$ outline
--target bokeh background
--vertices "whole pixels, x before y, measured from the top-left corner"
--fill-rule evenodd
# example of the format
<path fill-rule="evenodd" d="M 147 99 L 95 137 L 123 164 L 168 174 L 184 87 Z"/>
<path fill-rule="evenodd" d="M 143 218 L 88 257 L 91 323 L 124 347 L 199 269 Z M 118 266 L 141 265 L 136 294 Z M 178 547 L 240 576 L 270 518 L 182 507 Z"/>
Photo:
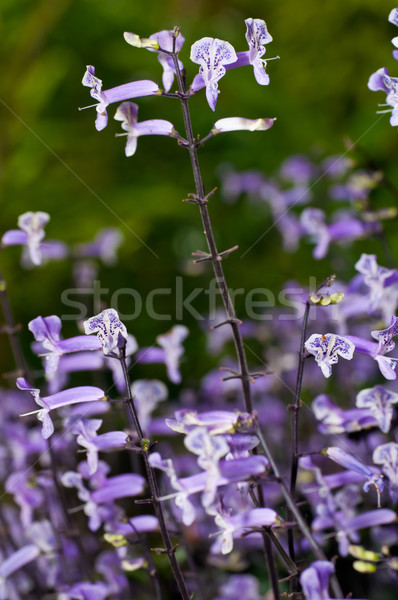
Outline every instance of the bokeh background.
<path fill-rule="evenodd" d="M 187 40 L 181 56 L 187 71 L 187 81 L 191 81 L 198 68 L 189 61 L 189 46 L 203 35 L 229 40 L 238 51 L 246 49 L 244 19 L 250 16 L 264 18 L 275 41 L 267 47 L 267 56 L 281 56 L 267 65 L 271 80 L 269 87 L 257 86 L 251 68 L 230 71 L 220 82 L 220 93 L 215 115 L 207 105 L 202 91 L 191 102 L 194 131 L 205 136 L 216 119 L 229 116 L 278 117 L 269 133 L 232 133 L 219 136 L 201 149 L 200 158 L 207 190 L 219 185 L 220 162 L 234 165 L 237 170 L 258 169 L 271 175 L 290 154 L 301 153 L 316 157 L 345 153 L 348 139 L 358 142 L 358 147 L 396 182 L 397 132 L 389 126 L 388 115 L 376 116 L 377 103 L 385 101 L 383 95 L 370 92 L 367 87 L 368 76 L 383 65 L 398 73 L 390 40 L 398 32 L 386 19 L 394 4 L 385 0 L 283 0 L 254 1 L 230 0 L 152 0 L 146 3 L 132 0 L 2 0 L 0 10 L 0 178 L 1 232 L 15 227 L 18 215 L 29 210 L 47 211 L 51 216 L 46 236 L 73 244 L 91 240 L 102 226 L 119 226 L 125 238 L 117 268 L 103 268 L 100 273 L 101 285 L 110 290 L 131 286 L 145 295 L 154 287 L 174 289 L 176 276 L 183 276 L 185 292 L 208 285 L 211 270 L 189 267 L 191 252 L 205 247 L 197 208 L 180 202 L 194 189 L 187 153 L 168 138 L 147 137 L 139 139 L 137 155 L 128 159 L 124 156 L 124 139 L 114 138 L 120 124 L 112 120 L 115 107 L 110 107 L 108 128 L 99 133 L 94 128 L 95 110 L 77 111 L 92 100 L 81 82 L 86 65 L 93 64 L 106 89 L 133 80 L 146 78 L 161 82 L 161 69 L 154 54 L 128 46 L 123 39 L 123 31 L 132 31 L 143 36 L 178 25 Z M 224 263 L 230 287 L 266 287 L 278 292 L 286 280 L 294 278 L 306 284 L 310 275 L 321 277 L 331 274 L 323 261 L 314 262 L 310 245 L 303 245 L 297 254 L 287 255 L 280 251 L 280 236 L 273 228 L 242 258 L 243 253 L 271 226 L 270 217 L 258 212 L 244 200 L 230 206 L 214 195 L 210 208 L 220 250 L 239 243 L 240 250 Z M 24 326 L 23 340 L 26 346 L 31 340 L 25 324 L 38 315 L 64 314 L 60 292 L 72 285 L 70 263 L 51 263 L 37 270 L 23 270 L 19 264 L 20 248 L 9 248 L 0 256 L 17 320 Z M 139 99 L 140 119 L 166 118 L 183 132 L 179 103 L 165 98 Z M 154 337 L 168 329 L 173 322 L 152 321 L 144 314 L 128 327 L 142 346 L 153 343 Z M 208 366 L 199 326 L 186 314 L 194 333 L 190 343 L 189 374 L 203 374 Z M 351 253 L 340 254 L 334 263 L 342 276 L 351 277 L 360 252 L 375 250 L 366 242 L 359 242 Z M 175 297 L 164 297 L 160 312 L 175 312 Z M 6 340 L 1 351 L 6 368 L 13 368 Z M 312 190 L 318 197 L 314 205 L 322 207 L 322 184 Z M 388 233 L 394 246 L 395 224 L 390 223 Z M 77 333 L 74 324 L 67 324 L 65 333 Z"/>

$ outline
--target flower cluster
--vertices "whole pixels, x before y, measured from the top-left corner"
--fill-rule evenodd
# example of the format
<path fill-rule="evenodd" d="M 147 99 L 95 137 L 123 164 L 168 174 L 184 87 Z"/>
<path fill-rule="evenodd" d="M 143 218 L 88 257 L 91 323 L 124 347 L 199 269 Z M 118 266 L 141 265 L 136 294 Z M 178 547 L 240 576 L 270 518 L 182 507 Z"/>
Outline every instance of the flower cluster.
<path fill-rule="evenodd" d="M 205 36 L 191 45 L 190 60 L 200 68 L 189 86 L 185 86 L 185 69 L 180 58 L 185 40 L 178 29 L 160 31 L 145 38 L 129 32 L 124 35 L 127 44 L 150 51 L 163 68 L 162 85 L 150 80 L 133 81 L 104 91 L 93 66 L 88 66 L 83 81 L 96 101 L 96 130 L 108 126 L 107 106 L 119 102 L 115 115 L 127 139 L 125 154 L 132 157 L 142 134 L 173 137 L 190 154 L 197 191 L 187 201 L 199 207 L 209 252 L 193 253 L 212 265 L 223 305 L 206 322 L 206 345 L 180 321 L 141 342 L 141 334 L 112 307 L 94 308 L 71 330 L 59 315 L 40 316 L 35 308 L 22 333 L 30 338 L 33 356 L 25 359 L 3 280 L 0 287 L 0 299 L 17 370 L 16 387 L 0 390 L 3 411 L 0 426 L 0 478 L 4 495 L 0 516 L 3 537 L 0 547 L 0 600 L 12 600 L 54 597 L 58 600 L 111 600 L 115 598 L 201 598 L 215 600 L 257 600 L 301 596 L 307 600 L 325 600 L 361 595 L 361 573 L 372 574 L 373 590 L 378 595 L 396 585 L 398 472 L 397 403 L 395 339 L 398 334 L 398 269 L 367 250 L 371 237 L 388 249 L 385 222 L 397 214 L 393 206 L 374 210 L 371 195 L 384 178 L 378 171 L 332 155 L 317 163 L 302 155 L 289 157 L 272 177 L 251 170 L 241 173 L 223 167 L 223 198 L 231 204 L 245 193 L 263 218 L 279 229 L 286 252 L 296 252 L 301 238 L 312 240 L 314 260 L 331 258 L 339 273 L 307 288 L 287 281 L 279 297 L 289 301 L 282 306 L 266 307 L 259 321 L 238 318 L 221 263 L 236 247 L 219 253 L 214 237 L 196 149 L 219 133 L 238 130 L 265 131 L 275 124 L 272 118 L 225 117 L 215 122 L 204 140 L 193 135 L 188 100 L 203 89 L 211 111 L 216 111 L 220 81 L 230 69 L 251 65 L 258 85 L 269 85 L 264 48 L 272 39 L 262 18 L 245 20 L 247 49 L 237 52 L 229 42 Z M 73 278 L 78 285 L 91 286 L 101 264 L 115 268 L 122 235 L 111 227 L 97 233 L 93 240 L 69 247 L 59 241 L 44 241 L 49 214 L 29 211 L 18 217 L 18 229 L 3 233 L 2 247 L 23 245 L 25 266 L 39 266 L 50 258 L 73 260 Z M 168 120 L 154 119 L 138 122 L 138 106 L 130 100 L 150 96 L 172 98 L 181 103 L 186 137 L 182 137 Z M 390 122 L 398 125 L 396 81 L 383 68 L 371 77 L 370 88 L 387 91 L 387 104 L 394 110 Z M 200 360 L 201 379 L 196 381 L 189 351 L 194 343 L 199 357 L 206 346 L 213 368 L 208 373 Z M 341 245 L 353 244 L 354 261 L 338 259 Z M 315 182 L 325 180 L 322 209 L 316 204 Z M 336 573 L 344 569 L 346 589 L 341 589 Z M 398 9 L 393 9 L 388 20 L 398 26 Z"/>

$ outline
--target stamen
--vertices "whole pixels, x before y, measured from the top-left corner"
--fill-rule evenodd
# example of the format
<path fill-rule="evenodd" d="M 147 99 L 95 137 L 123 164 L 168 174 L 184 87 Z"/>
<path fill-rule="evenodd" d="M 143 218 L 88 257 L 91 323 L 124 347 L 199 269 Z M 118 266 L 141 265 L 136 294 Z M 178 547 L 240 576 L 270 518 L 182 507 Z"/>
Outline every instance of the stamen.
<path fill-rule="evenodd" d="M 38 414 L 42 410 L 44 409 L 40 409 L 30 412 L 19 415 L 20 417 L 29 416 L 29 415 Z"/>
<path fill-rule="evenodd" d="M 95 104 L 91 105 L 83 107 L 78 107 L 78 110 L 81 111 L 86 109 L 91 108 L 98 106 L 98 104 Z"/>

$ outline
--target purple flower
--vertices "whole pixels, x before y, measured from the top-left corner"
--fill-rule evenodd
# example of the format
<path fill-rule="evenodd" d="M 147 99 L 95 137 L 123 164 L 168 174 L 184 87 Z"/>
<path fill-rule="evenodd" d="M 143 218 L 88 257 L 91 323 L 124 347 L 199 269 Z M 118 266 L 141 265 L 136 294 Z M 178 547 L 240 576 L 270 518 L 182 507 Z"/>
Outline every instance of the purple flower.
<path fill-rule="evenodd" d="M 183 409 L 175 412 L 175 419 L 166 418 L 166 424 L 174 431 L 186 434 L 198 427 L 205 428 L 209 433 L 213 435 L 225 433 L 233 433 L 237 429 L 245 425 L 253 424 L 254 420 L 252 416 L 248 413 L 243 413 L 223 410 L 219 410 L 200 413 L 192 409 Z"/>
<path fill-rule="evenodd" d="M 102 426 L 102 419 L 80 419 L 71 428 L 72 433 L 77 435 L 76 441 L 80 445 L 87 449 L 87 461 L 90 475 L 94 474 L 97 470 L 98 466 L 98 452 L 116 448 L 125 448 L 128 440 L 128 434 L 121 431 L 111 431 L 98 435 L 97 430 Z"/>
<path fill-rule="evenodd" d="M 365 408 L 359 409 L 342 410 L 339 406 L 332 402 L 328 396 L 321 394 L 315 398 L 312 404 L 312 408 L 315 418 L 320 422 L 319 431 L 324 434 L 336 434 L 346 432 L 352 432 L 373 427 L 377 425 L 377 421 L 369 409 Z"/>
<path fill-rule="evenodd" d="M 260 85 L 269 85 L 269 76 L 265 71 L 266 61 L 261 58 L 266 52 L 264 45 L 270 43 L 273 39 L 267 29 L 265 21 L 260 19 L 247 18 L 245 22 L 247 29 L 245 36 L 249 46 L 249 62 L 253 67 L 256 80 Z M 238 59 L 241 58 L 244 53 L 238 53 Z"/>
<path fill-rule="evenodd" d="M 388 21 L 397 26 L 398 26 L 398 8 L 394 8 L 390 13 L 388 19 Z M 398 37 L 394 37 L 392 40 L 393 45 L 398 48 Z M 393 50 L 392 54 L 395 59 L 398 60 L 398 50 Z"/>
<path fill-rule="evenodd" d="M 372 224 L 363 223 L 355 219 L 347 217 L 342 218 L 338 221 L 329 225 L 325 224 L 325 214 L 321 209 L 307 208 L 302 212 L 300 220 L 303 227 L 306 233 L 312 235 L 316 244 L 313 254 L 314 258 L 319 259 L 324 258 L 327 253 L 329 245 L 331 241 L 342 241 L 360 238 L 372 231 Z"/>
<path fill-rule="evenodd" d="M 398 318 L 393 316 L 389 327 L 384 330 L 371 331 L 371 336 L 378 340 L 378 343 L 370 341 L 354 336 L 347 335 L 346 338 L 352 341 L 355 345 L 355 351 L 373 357 L 377 362 L 381 372 L 386 379 L 393 380 L 397 377 L 395 370 L 398 359 L 396 358 L 383 356 L 395 347 L 395 343 L 392 338 L 398 333 Z"/>
<path fill-rule="evenodd" d="M 152 412 L 156 409 L 158 403 L 163 401 L 167 398 L 168 394 L 167 388 L 163 382 L 156 380 L 137 380 L 132 384 L 131 389 L 133 396 L 140 423 L 143 430 L 146 431 L 149 424 Z"/>
<path fill-rule="evenodd" d="M 338 464 L 348 469 L 356 472 L 364 476 L 367 480 L 363 486 L 364 491 L 368 493 L 370 485 L 373 485 L 377 491 L 378 503 L 378 508 L 380 505 L 380 495 L 384 488 L 384 483 L 378 469 L 369 467 L 350 454 L 338 447 L 328 447 L 324 452 L 325 455 Z"/>
<path fill-rule="evenodd" d="M 398 444 L 394 442 L 391 442 L 377 446 L 373 453 L 373 462 L 377 464 L 381 464 L 383 473 L 388 477 L 391 484 L 394 488 L 398 486 Z"/>
<path fill-rule="evenodd" d="M 152 34 L 149 39 L 153 40 L 157 40 L 160 49 L 166 50 L 170 52 L 174 49 L 177 54 L 180 52 L 185 41 L 185 38 L 179 33 L 177 38 L 172 30 L 162 30 L 162 31 Z M 159 61 L 163 69 L 163 74 L 162 79 L 165 91 L 169 91 L 173 83 L 175 74 L 175 68 L 172 56 L 158 50 L 149 48 L 148 50 L 157 51 Z M 184 69 L 182 62 L 178 60 L 180 70 Z"/>
<path fill-rule="evenodd" d="M 119 136 L 127 135 L 127 142 L 125 152 L 127 157 L 134 155 L 137 147 L 137 137 L 144 135 L 164 135 L 176 137 L 178 135 L 172 123 L 168 121 L 160 119 L 156 119 L 145 121 L 138 123 L 138 105 L 132 102 L 123 102 L 118 108 L 114 117 L 117 121 L 122 121 L 122 128 L 128 133 L 124 134 L 115 134 Z"/>
<path fill-rule="evenodd" d="M 157 343 L 161 346 L 164 351 L 164 359 L 167 369 L 169 379 L 174 383 L 180 383 L 181 377 L 178 367 L 180 360 L 184 350 L 182 343 L 189 333 L 188 329 L 182 325 L 178 325 L 173 327 L 170 331 L 164 334 L 160 335 L 156 338 Z"/>
<path fill-rule="evenodd" d="M 97 114 L 95 125 L 97 130 L 100 131 L 106 127 L 108 119 L 106 108 L 110 103 L 121 102 L 129 99 L 146 96 L 160 94 L 160 90 L 158 86 L 155 82 L 148 80 L 143 80 L 129 83 L 106 90 L 102 91 L 102 81 L 95 76 L 95 70 L 93 66 L 88 66 L 81 83 L 85 86 L 91 88 L 90 95 L 99 102 L 96 106 Z"/>
<path fill-rule="evenodd" d="M 240 574 L 236 575 L 231 575 L 226 583 L 220 587 L 219 594 L 214 600 L 261 600 L 262 596 L 260 595 L 259 582 L 253 575 L 247 574 Z"/>
<path fill-rule="evenodd" d="M 196 517 L 195 508 L 188 498 L 193 494 L 200 492 L 207 493 L 208 473 L 202 472 L 189 477 L 178 478 L 173 463 L 172 459 L 162 459 L 159 453 L 152 453 L 148 459 L 152 467 L 163 470 L 169 478 L 172 488 L 177 492 L 161 499 L 175 498 L 175 503 L 182 511 L 182 522 L 187 526 L 191 525 L 194 521 Z M 225 460 L 218 463 L 219 475 L 217 481 L 217 487 L 224 486 L 230 483 L 246 481 L 250 477 L 262 475 L 268 467 L 268 461 L 263 455 L 236 458 L 235 460 Z"/>
<path fill-rule="evenodd" d="M 1 562 L 0 569 L 0 598 L 10 598 L 15 596 L 13 594 L 9 596 L 7 590 L 7 584 L 6 579 L 11 575 L 38 557 L 40 553 L 40 550 L 38 546 L 34 544 L 28 544 L 15 551 Z"/>
<path fill-rule="evenodd" d="M 383 314 L 389 313 L 389 320 L 395 312 L 398 296 L 398 291 L 395 286 L 391 285 L 394 281 L 396 273 L 395 270 L 388 269 L 377 264 L 377 257 L 374 255 L 362 254 L 360 260 L 355 264 L 355 268 L 364 276 L 364 283 L 369 287 L 370 297 L 370 310 L 375 310 L 379 308 L 383 311 Z M 393 298 L 388 292 L 393 291 Z"/>
<path fill-rule="evenodd" d="M 315 357 L 316 362 L 321 369 L 323 374 L 326 378 L 330 377 L 332 370 L 332 365 L 338 362 L 338 357 L 339 355 L 347 360 L 351 360 L 353 357 L 355 347 L 354 343 L 345 337 L 339 336 L 335 334 L 328 333 L 326 334 L 313 334 L 305 343 L 306 350 Z"/>
<path fill-rule="evenodd" d="M 109 595 L 109 590 L 107 585 L 103 582 L 99 581 L 94 583 L 83 581 L 74 584 L 70 587 L 62 589 L 61 593 L 57 596 L 61 600 L 105 600 Z"/>
<path fill-rule="evenodd" d="M 381 386 L 377 385 L 376 387 L 361 390 L 357 396 L 356 401 L 356 406 L 359 408 L 367 408 L 377 421 L 380 428 L 384 433 L 388 433 L 390 426 L 393 413 L 393 409 L 392 405 L 398 403 L 398 394 L 388 390 Z"/>
<path fill-rule="evenodd" d="M 311 566 L 303 571 L 300 576 L 300 581 L 306 600 L 329 600 L 330 598 L 328 591 L 330 575 L 335 571 L 334 565 L 327 561 L 314 561 Z"/>
<path fill-rule="evenodd" d="M 328 591 L 330 576 L 335 572 L 335 568 L 333 564 L 327 561 L 319 561 L 312 562 L 311 566 L 303 571 L 300 576 L 300 582 L 305 596 L 305 600 L 331 600 Z"/>
<path fill-rule="evenodd" d="M 40 245 L 45 236 L 44 227 L 50 219 L 49 213 L 41 212 L 32 212 L 30 211 L 23 214 L 18 217 L 18 224 L 19 230 L 8 230 L 3 236 L 1 242 L 3 246 L 16 245 L 26 245 L 28 250 L 31 262 L 35 265 L 40 265 L 42 261 L 42 257 Z"/>
<path fill-rule="evenodd" d="M 32 395 L 36 403 L 41 407 L 39 410 L 26 413 L 20 416 L 25 416 L 37 413 L 37 419 L 43 423 L 42 430 L 42 434 L 45 439 L 49 438 L 54 431 L 54 426 L 49 413 L 52 410 L 60 407 L 83 402 L 91 402 L 106 399 L 105 392 L 97 387 L 87 386 L 77 387 L 62 391 L 46 397 L 40 397 L 40 390 L 33 388 L 23 377 L 17 379 L 16 385 L 19 389 L 29 391 Z"/>
<path fill-rule="evenodd" d="M 128 336 L 126 327 L 120 320 L 117 311 L 113 309 L 105 309 L 99 314 L 90 318 L 84 322 L 84 328 L 86 335 L 97 333 L 97 337 L 101 344 L 105 355 L 111 354 L 125 344 Z"/>
<path fill-rule="evenodd" d="M 205 37 L 192 44 L 190 58 L 192 62 L 200 65 L 199 73 L 195 78 L 192 84 L 193 91 L 197 91 L 203 87 L 203 82 L 206 87 L 206 97 L 210 107 L 214 112 L 216 105 L 218 93 L 218 82 L 226 73 L 225 65 L 233 63 L 237 61 L 237 55 L 232 45 L 225 41 L 209 37 Z"/>
<path fill-rule="evenodd" d="M 182 342 L 187 336 L 189 332 L 185 326 L 181 325 L 175 325 L 171 330 L 164 334 L 158 336 L 156 340 L 161 348 L 152 347 L 141 349 L 137 354 L 137 362 L 142 363 L 163 363 L 166 365 L 168 377 L 172 382 L 177 384 L 181 382 L 181 375 L 179 369 L 179 362 L 184 350 Z"/>
<path fill-rule="evenodd" d="M 78 336 L 64 340 L 60 340 L 61 319 L 55 315 L 44 318 L 40 316 L 29 322 L 28 327 L 35 337 L 36 342 L 40 342 L 36 347 L 37 353 L 45 357 L 45 369 L 47 375 L 52 375 L 57 371 L 60 358 L 62 355 L 75 352 L 100 350 L 102 346 L 98 340 L 84 336 Z"/>
<path fill-rule="evenodd" d="M 231 552 L 233 548 L 233 539 L 239 537 L 244 533 L 254 528 L 268 527 L 275 524 L 278 520 L 278 515 L 274 510 L 267 508 L 256 508 L 246 511 L 230 516 L 228 511 L 221 509 L 215 517 L 215 522 L 222 530 L 218 532 L 221 536 L 220 540 L 213 545 L 211 551 L 213 553 L 218 553 L 227 554 Z"/>
<path fill-rule="evenodd" d="M 109 227 L 100 230 L 93 241 L 88 243 L 78 245 L 76 251 L 78 256 L 86 258 L 90 257 L 100 258 L 106 266 L 114 266 L 117 261 L 117 251 L 123 241 L 123 236 L 119 229 L 113 227 Z M 82 264 L 91 268 L 91 263 L 84 263 Z"/>
<path fill-rule="evenodd" d="M 390 123 L 393 127 L 398 125 L 398 78 L 390 77 L 389 73 L 387 68 L 383 67 L 371 75 L 368 82 L 369 89 L 373 91 L 384 91 L 387 95 L 386 100 L 386 104 L 393 108 L 391 108 L 381 112 L 392 112 Z"/>

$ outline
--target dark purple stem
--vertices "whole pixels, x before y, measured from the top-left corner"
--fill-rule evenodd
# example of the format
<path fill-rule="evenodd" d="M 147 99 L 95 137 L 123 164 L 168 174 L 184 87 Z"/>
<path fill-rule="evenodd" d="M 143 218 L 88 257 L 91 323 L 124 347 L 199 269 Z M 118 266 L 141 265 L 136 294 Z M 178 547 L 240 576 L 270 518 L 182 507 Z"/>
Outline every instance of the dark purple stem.
<path fill-rule="evenodd" d="M 125 356 L 124 347 L 120 353 L 120 361 L 123 371 L 125 383 L 127 399 L 127 405 L 130 411 L 140 443 L 140 448 L 144 461 L 150 493 L 156 516 L 158 518 L 161 536 L 165 547 L 165 552 L 168 557 L 175 580 L 183 600 L 189 600 L 190 596 L 188 592 L 182 571 L 175 555 L 175 547 L 173 547 L 165 519 L 162 506 L 159 499 L 160 495 L 156 475 L 154 470 L 149 463 L 149 458 L 150 442 L 144 437 L 135 407 L 130 382 Z"/>

